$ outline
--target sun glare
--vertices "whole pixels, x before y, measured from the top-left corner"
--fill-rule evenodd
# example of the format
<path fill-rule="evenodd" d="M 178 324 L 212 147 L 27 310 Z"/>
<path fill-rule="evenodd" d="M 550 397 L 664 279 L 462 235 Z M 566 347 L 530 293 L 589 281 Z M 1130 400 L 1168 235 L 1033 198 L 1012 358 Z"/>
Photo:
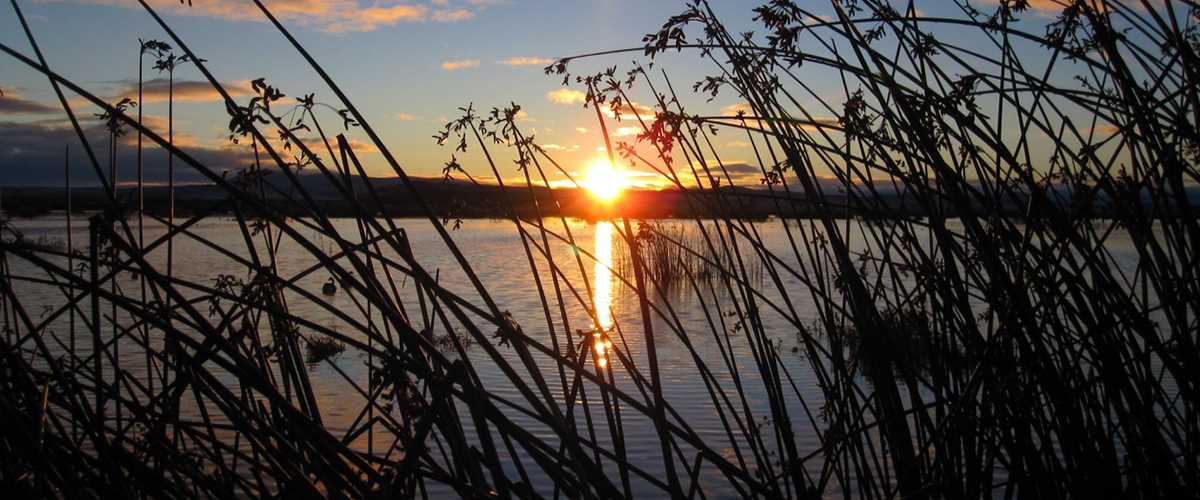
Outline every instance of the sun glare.
<path fill-rule="evenodd" d="M 583 183 L 584 187 L 589 190 L 594 197 L 605 202 L 610 202 L 619 197 L 625 187 L 625 180 L 623 174 L 606 159 L 601 158 L 592 162 L 588 169 L 586 177 Z"/>

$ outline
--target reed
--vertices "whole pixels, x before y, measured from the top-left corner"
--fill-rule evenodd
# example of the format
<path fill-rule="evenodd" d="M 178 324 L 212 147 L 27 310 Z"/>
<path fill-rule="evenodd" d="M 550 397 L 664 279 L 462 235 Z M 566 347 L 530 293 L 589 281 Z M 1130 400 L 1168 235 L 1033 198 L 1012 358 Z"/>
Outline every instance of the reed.
<path fill-rule="evenodd" d="M 730 279 L 730 270 L 737 267 L 736 254 L 705 246 L 701 233 L 686 226 L 656 221 L 640 221 L 633 237 L 641 250 L 641 262 L 653 282 L 672 288 L 677 288 L 693 280 L 710 287 L 716 279 Z M 631 276 L 634 264 L 630 250 L 624 239 L 617 239 L 615 243 L 613 269 L 618 276 Z M 747 261 L 747 282 L 757 286 L 763 283 L 764 277 L 761 259 Z M 751 251 L 751 245 L 741 243 L 737 253 L 747 253 Z"/>
<path fill-rule="evenodd" d="M 12 0 L 35 57 L 0 42 L 5 56 L 49 79 L 108 197 L 109 208 L 93 218 L 87 253 L 0 237 L 0 487 L 29 495 L 65 497 L 252 496 L 705 497 L 714 483 L 735 495 L 770 497 L 1193 497 L 1200 488 L 1200 397 L 1197 393 L 1200 228 L 1191 194 L 1200 178 L 1199 7 L 1193 2 L 1064 1 L 1044 30 L 1029 28 L 1034 3 L 1002 0 L 986 8 L 955 0 L 958 16 L 928 17 L 912 1 L 840 0 L 818 13 L 789 0 L 774 0 L 754 9 L 759 33 L 731 33 L 705 1 L 696 0 L 633 48 L 559 59 L 546 72 L 584 90 L 602 131 L 623 114 L 642 128 L 636 144 L 606 142 L 609 155 L 659 173 L 684 194 L 697 218 L 670 223 L 617 220 L 613 280 L 629 289 L 639 307 L 610 326 L 595 306 L 594 255 L 581 248 L 568 220 L 523 216 L 503 200 L 539 300 L 536 318 L 515 314 L 498 301 L 388 147 L 334 80 L 259 0 L 255 4 L 334 94 L 328 103 L 309 93 L 292 109 L 280 109 L 284 90 L 259 79 L 248 102 L 237 102 L 148 2 L 140 1 L 167 41 L 222 95 L 233 139 L 254 149 L 255 163 L 232 176 L 198 160 L 164 134 L 53 70 Z M 150 240 L 130 228 L 122 202 L 80 128 L 66 91 L 103 110 L 114 131 L 128 128 L 169 153 L 173 168 L 189 169 L 221 189 L 226 196 L 190 217 L 154 218 L 167 234 Z M 438 135 L 439 141 L 479 152 L 495 179 L 521 178 L 528 189 L 548 188 L 553 174 L 571 174 L 522 130 L 515 105 L 479 113 L 470 105 Z M 384 210 L 383 195 L 367 176 L 349 136 L 363 136 L 403 182 L 466 284 L 451 287 Z M 679 413 L 658 350 L 671 343 L 676 363 L 691 363 L 721 425 L 716 438 Z M 678 50 L 710 62 L 713 74 L 680 93 L 669 72 L 644 65 L 587 72 L 590 62 L 635 53 L 651 58 Z M 195 279 L 151 261 L 175 243 L 198 246 L 229 263 L 222 275 Z M 760 192 L 739 191 L 713 135 L 746 141 L 761 175 Z M 332 222 L 298 177 L 302 170 L 324 177 L 355 215 L 351 231 Z M 225 248 L 196 231 L 197 221 L 230 210 L 243 248 Z M 314 360 L 338 373 L 345 395 L 334 410 L 319 399 L 310 376 Z M 733 215 L 756 195 L 807 219 L 744 220 Z M 728 94 L 746 102 L 733 117 L 689 110 L 689 102 Z M 630 454 L 632 426 L 655 429 L 655 453 Z M 678 290 L 689 292 L 706 326 L 688 328 L 681 319 Z M 296 273 L 279 262 L 281 247 L 309 255 L 314 264 Z M 304 285 L 323 272 L 341 284 L 336 301 Z M 130 350 L 146 358 L 149 374 L 140 377 L 116 355 Z M 814 398 L 793 373 L 797 354 L 820 390 Z M 145 280 L 145 293 L 122 290 L 117 279 L 130 270 Z M 840 90 L 816 89 L 805 73 L 837 75 Z M 23 289 L 51 290 L 56 298 L 44 312 Z M 325 425 L 331 410 L 357 415 L 346 429 Z M 1127 240 L 1137 256 L 1123 262 L 1107 243 Z M 296 301 L 336 322 L 333 326 L 297 312 Z M 768 226 L 786 236 L 783 244 L 763 241 Z M 517 159 L 515 174 L 498 157 L 502 149 Z M 641 95 L 653 111 L 629 114 Z M 701 354 L 701 341 L 718 349 L 719 359 Z M 645 340 L 641 351 L 628 348 L 631 334 Z M 70 318 L 69 343 L 58 325 Z"/>

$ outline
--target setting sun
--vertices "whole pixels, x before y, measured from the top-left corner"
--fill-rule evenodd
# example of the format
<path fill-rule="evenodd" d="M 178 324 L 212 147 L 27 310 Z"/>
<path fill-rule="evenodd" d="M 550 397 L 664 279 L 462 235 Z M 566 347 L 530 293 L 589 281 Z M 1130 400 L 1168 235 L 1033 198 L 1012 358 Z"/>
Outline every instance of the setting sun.
<path fill-rule="evenodd" d="M 602 201 L 609 202 L 620 196 L 626 185 L 623 173 L 606 159 L 601 158 L 593 161 L 589 167 L 585 178 L 582 184 L 593 196 Z"/>

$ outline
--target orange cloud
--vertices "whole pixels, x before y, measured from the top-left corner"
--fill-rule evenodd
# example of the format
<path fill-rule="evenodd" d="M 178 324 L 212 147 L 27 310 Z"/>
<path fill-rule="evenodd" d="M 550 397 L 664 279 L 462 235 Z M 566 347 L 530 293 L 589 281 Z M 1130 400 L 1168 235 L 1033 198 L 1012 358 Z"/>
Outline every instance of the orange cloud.
<path fill-rule="evenodd" d="M 206 81 L 178 81 L 174 81 L 173 96 L 174 102 L 209 102 L 222 100 L 221 95 Z M 157 78 L 143 82 L 142 99 L 143 103 L 166 102 L 171 91 L 170 84 L 167 78 Z M 232 82 L 222 82 L 222 86 L 234 98 L 246 96 L 253 93 L 249 80 L 241 80 Z M 122 98 L 138 99 L 138 91 L 136 83 L 125 82 L 126 86 L 120 89 L 113 101 Z"/>
<path fill-rule="evenodd" d="M 379 152 L 378 148 L 372 143 L 365 142 L 357 139 L 348 139 L 348 145 L 355 153 L 375 153 Z M 325 144 L 320 138 L 311 138 L 304 141 L 306 146 L 315 153 L 327 153 Z M 336 153 L 338 147 L 336 142 L 331 140 L 330 145 Z"/>
<path fill-rule="evenodd" d="M 611 118 L 615 118 L 618 111 L 622 120 L 630 119 L 635 120 L 640 117 L 643 120 L 650 121 L 654 121 L 656 117 L 654 109 L 648 106 L 633 102 L 625 102 L 614 111 L 611 105 L 605 105 L 602 109 L 605 115 Z"/>
<path fill-rule="evenodd" d="M 720 113 L 722 116 L 735 117 L 740 113 L 746 116 L 753 116 L 754 113 L 751 107 L 748 103 L 739 103 L 731 105 L 725 106 L 721 108 Z"/>
<path fill-rule="evenodd" d="M 1062 11 L 1065 7 L 1062 2 L 1055 0 L 1028 0 L 1028 4 L 1031 9 L 1040 13 L 1053 13 Z"/>
<path fill-rule="evenodd" d="M 444 9 L 432 10 L 426 5 L 393 0 L 270 0 L 268 7 L 272 14 L 282 21 L 290 24 L 313 28 L 327 32 L 360 32 L 371 31 L 405 22 L 421 22 L 425 21 L 448 22 L 464 21 L 474 17 L 474 12 L 463 9 L 448 10 Z M 265 18 L 253 3 L 240 0 L 206 0 L 193 2 L 190 6 L 175 0 L 147 0 L 157 11 L 170 14 L 211 17 L 233 21 L 250 21 L 265 22 Z M 137 7 L 136 3 L 123 0 L 74 0 L 83 3 L 127 7 Z"/>
<path fill-rule="evenodd" d="M 529 65 L 544 66 L 553 63 L 553 60 L 545 58 L 524 56 L 518 56 L 499 61 L 496 63 L 509 66 L 531 66 Z"/>
<path fill-rule="evenodd" d="M 1050 17 L 1063 11 L 1071 2 L 1064 0 L 1028 0 L 1029 9 L 1041 16 Z M 1144 11 L 1145 9 L 1140 0 L 1114 0 L 1118 3 L 1124 4 L 1136 10 Z M 999 5 L 999 0 L 983 0 L 984 4 Z M 1101 10 L 1107 10 L 1103 3 L 1096 3 L 1097 7 Z M 1152 0 L 1150 3 L 1162 6 L 1162 0 Z"/>
<path fill-rule="evenodd" d="M 418 117 L 409 113 L 405 113 L 401 112 L 396 114 L 395 117 L 398 121 L 412 121 L 417 119 Z"/>
<path fill-rule="evenodd" d="M 546 98 L 550 101 L 559 104 L 568 104 L 583 103 L 586 98 L 586 94 L 580 91 L 566 88 L 563 88 L 546 93 Z"/>
<path fill-rule="evenodd" d="M 165 138 L 167 137 L 168 123 L 166 116 L 156 115 L 145 115 L 142 119 L 142 125 Z M 201 146 L 196 137 L 185 132 L 180 131 L 181 122 L 177 119 L 175 122 L 175 130 L 173 136 L 173 143 L 175 147 L 182 148 L 192 148 Z M 132 128 L 124 127 L 125 132 L 118 141 L 124 146 L 135 146 L 137 143 L 137 137 Z M 147 139 L 145 144 L 152 144 Z M 158 147 L 155 144 L 148 147 Z M 98 123 L 98 120 L 91 122 Z"/>
<path fill-rule="evenodd" d="M 442 70 L 453 71 L 470 68 L 475 68 L 480 65 L 480 61 L 477 59 L 466 59 L 462 60 L 455 60 L 443 62 L 441 65 Z"/>

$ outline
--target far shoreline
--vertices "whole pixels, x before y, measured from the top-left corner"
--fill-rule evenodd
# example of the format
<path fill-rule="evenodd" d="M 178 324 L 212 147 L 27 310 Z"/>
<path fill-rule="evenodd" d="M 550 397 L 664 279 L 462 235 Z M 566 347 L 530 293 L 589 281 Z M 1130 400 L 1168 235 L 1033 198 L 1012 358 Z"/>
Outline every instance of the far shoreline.
<path fill-rule="evenodd" d="M 276 214 L 288 217 L 308 217 L 315 211 L 332 218 L 383 216 L 394 218 L 427 218 L 430 213 L 442 220 L 511 220 L 514 214 L 521 219 L 563 217 L 594 221 L 625 218 L 643 220 L 738 220 L 765 221 L 771 219 L 806 220 L 829 218 L 838 220 L 857 219 L 872 221 L 918 221 L 931 217 L 954 220 L 965 213 L 950 206 L 921 207 L 913 195 L 879 190 L 873 197 L 848 197 L 843 193 L 825 191 L 819 202 L 794 192 L 787 193 L 759 188 L 727 187 L 716 189 L 628 189 L 612 204 L 596 200 L 587 191 L 576 188 L 476 185 L 460 181 L 418 178 L 412 180 L 422 199 L 411 197 L 409 189 L 391 179 L 373 180 L 369 191 L 358 178 L 354 183 L 355 198 L 344 197 L 345 186 L 332 186 L 323 179 L 312 177 L 303 180 L 314 207 L 281 195 L 287 191 L 273 187 L 264 198 L 252 193 L 253 200 L 264 201 Z M 177 185 L 175 192 L 175 218 L 203 215 L 232 215 L 235 211 L 252 212 L 250 204 L 236 199 L 218 185 Z M 0 188 L 0 210 L 6 217 L 31 218 L 65 211 L 67 192 L 62 188 L 30 186 Z M 1028 196 L 1014 194 L 1000 207 L 999 217 L 1020 220 L 1038 219 L 1064 208 L 1070 198 L 1051 203 L 1044 196 L 1040 206 Z M 102 188 L 90 186 L 71 191 L 72 212 L 89 215 L 112 210 L 112 204 Z M 143 191 L 144 214 L 157 217 L 168 216 L 169 192 L 162 186 L 146 186 Z M 1125 218 L 1097 199 L 1090 207 L 1071 207 L 1075 217 L 1096 220 Z M 119 210 L 128 216 L 138 213 L 137 187 L 123 186 L 119 190 Z M 1175 215 L 1158 212 L 1147 206 L 1131 216 L 1143 220 L 1175 219 Z M 994 207 L 976 206 L 966 210 L 977 217 L 995 214 Z M 1189 189 L 1189 198 L 1200 194 Z"/>

